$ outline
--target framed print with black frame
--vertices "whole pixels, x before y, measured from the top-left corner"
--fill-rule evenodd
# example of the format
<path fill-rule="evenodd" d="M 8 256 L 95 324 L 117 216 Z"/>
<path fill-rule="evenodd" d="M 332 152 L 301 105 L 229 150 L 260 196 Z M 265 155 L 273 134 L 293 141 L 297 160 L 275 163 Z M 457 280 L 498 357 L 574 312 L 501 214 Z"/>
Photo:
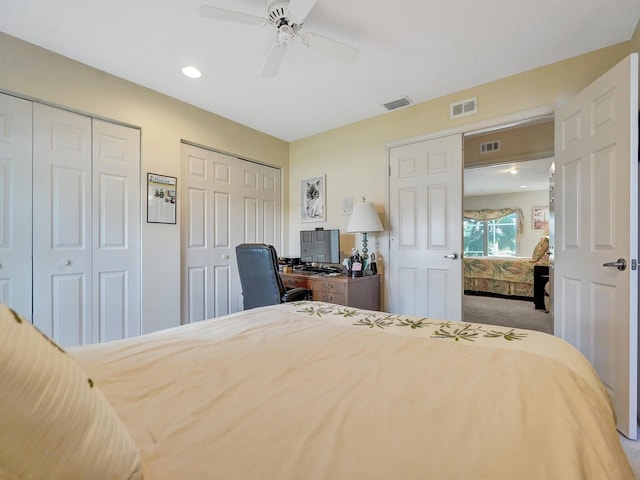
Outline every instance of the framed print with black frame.
<path fill-rule="evenodd" d="M 177 178 L 175 177 L 151 173 L 147 173 L 147 223 L 153 223 L 176 224 L 177 188 Z"/>
<path fill-rule="evenodd" d="M 326 221 L 326 208 L 325 210 L 326 192 L 325 187 L 326 179 L 325 175 L 314 177 L 301 180 L 301 222 L 315 222 Z"/>

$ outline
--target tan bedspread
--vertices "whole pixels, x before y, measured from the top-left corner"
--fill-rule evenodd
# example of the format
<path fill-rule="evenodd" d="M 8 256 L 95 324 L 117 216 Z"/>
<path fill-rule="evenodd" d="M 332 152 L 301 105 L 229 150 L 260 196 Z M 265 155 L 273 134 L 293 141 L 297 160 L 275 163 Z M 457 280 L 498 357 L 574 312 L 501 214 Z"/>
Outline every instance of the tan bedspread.
<path fill-rule="evenodd" d="M 605 391 L 589 363 L 578 352 L 560 339 L 537 332 L 360 311 L 314 301 L 263 308 L 172 329 L 134 339 L 69 349 L 92 376 L 130 430 L 141 450 L 145 480 L 221 479 L 230 480 L 269 479 L 339 480 L 378 479 L 496 480 L 505 479 L 634 479 L 617 436 L 612 411 Z"/>

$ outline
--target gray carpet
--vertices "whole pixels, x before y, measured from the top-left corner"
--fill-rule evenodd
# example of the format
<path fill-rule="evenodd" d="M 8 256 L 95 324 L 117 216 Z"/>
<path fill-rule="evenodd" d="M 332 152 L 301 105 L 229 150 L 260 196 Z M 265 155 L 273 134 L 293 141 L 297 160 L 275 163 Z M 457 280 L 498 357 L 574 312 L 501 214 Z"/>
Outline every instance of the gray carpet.
<path fill-rule="evenodd" d="M 508 299 L 470 295 L 464 295 L 463 302 L 463 320 L 469 322 L 496 325 L 540 331 L 553 334 L 553 320 L 551 315 L 542 310 L 536 310 L 532 301 Z"/>
<path fill-rule="evenodd" d="M 636 441 L 630 440 L 619 434 L 620 441 L 626 454 L 630 461 L 633 470 L 635 474 L 636 479 L 640 480 L 640 441 Z"/>

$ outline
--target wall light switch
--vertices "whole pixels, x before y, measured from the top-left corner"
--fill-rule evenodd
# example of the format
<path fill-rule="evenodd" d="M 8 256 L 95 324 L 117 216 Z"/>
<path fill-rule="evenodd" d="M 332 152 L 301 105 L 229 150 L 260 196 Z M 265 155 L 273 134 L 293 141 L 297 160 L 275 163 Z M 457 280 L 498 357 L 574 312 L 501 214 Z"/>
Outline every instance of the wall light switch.
<path fill-rule="evenodd" d="M 353 203 L 353 197 L 343 197 L 342 202 L 342 214 L 345 215 L 349 215 L 352 213 Z"/>

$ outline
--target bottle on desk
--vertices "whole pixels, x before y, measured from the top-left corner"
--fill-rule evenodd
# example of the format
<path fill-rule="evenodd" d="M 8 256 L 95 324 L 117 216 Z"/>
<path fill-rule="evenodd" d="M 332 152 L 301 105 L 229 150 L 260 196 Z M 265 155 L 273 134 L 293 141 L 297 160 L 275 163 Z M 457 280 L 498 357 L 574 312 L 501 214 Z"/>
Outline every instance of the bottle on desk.
<path fill-rule="evenodd" d="M 363 275 L 363 260 L 357 249 L 354 254 L 351 258 L 351 265 L 352 277 L 359 277 Z"/>

